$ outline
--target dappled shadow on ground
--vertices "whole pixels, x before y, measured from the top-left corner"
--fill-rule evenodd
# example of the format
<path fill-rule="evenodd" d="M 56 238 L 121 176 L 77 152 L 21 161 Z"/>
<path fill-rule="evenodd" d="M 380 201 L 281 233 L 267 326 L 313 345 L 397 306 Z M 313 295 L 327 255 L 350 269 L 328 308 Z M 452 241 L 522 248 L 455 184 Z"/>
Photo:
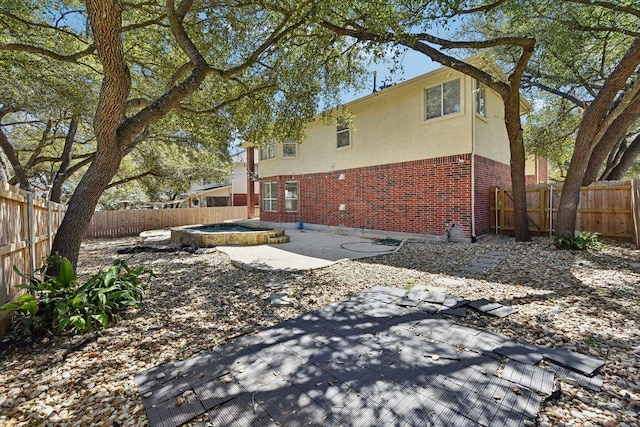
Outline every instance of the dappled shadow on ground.
<path fill-rule="evenodd" d="M 542 357 L 528 364 L 505 358 L 494 351 L 519 347 L 505 336 L 473 328 L 459 326 L 443 317 L 396 305 L 391 297 L 401 289 L 386 288 L 373 290 L 290 320 L 256 334 L 238 339 L 231 344 L 184 361 L 159 366 L 137 376 L 136 380 L 152 425 L 176 426 L 205 413 L 215 426 L 229 425 L 232 421 L 244 425 L 343 425 L 454 426 L 522 425 L 535 419 L 543 399 L 552 394 L 555 374 L 536 365 Z"/>

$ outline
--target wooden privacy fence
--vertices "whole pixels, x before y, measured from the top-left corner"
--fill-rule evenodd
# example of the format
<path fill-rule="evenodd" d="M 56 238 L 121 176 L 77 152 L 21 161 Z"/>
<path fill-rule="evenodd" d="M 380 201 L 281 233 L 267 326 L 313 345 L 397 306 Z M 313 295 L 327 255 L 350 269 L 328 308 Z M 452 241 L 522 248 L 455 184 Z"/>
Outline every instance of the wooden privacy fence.
<path fill-rule="evenodd" d="M 50 251 L 52 242 L 59 225 L 62 221 L 66 209 L 64 205 L 53 203 L 13 186 L 0 182 L 0 275 L 2 283 L 0 290 L 0 306 L 15 298 L 19 290 L 16 286 L 26 281 L 13 270 L 14 266 L 23 273 L 29 275 L 33 274 L 35 270 L 43 266 Z M 0 311 L 0 337 L 4 333 L 9 322 L 9 313 Z"/>
<path fill-rule="evenodd" d="M 640 176 L 632 181 L 607 181 L 597 182 L 581 189 L 580 201 L 577 209 L 576 230 L 596 232 L 601 236 L 627 240 L 640 244 Z M 542 235 L 549 235 L 553 233 L 557 210 L 563 185 L 538 185 L 527 187 L 526 194 L 530 230 L 533 234 Z M 491 229 L 493 233 L 512 234 L 514 229 L 513 203 L 511 189 L 505 189 L 495 188 L 491 196 Z"/>
<path fill-rule="evenodd" d="M 217 223 L 229 220 L 247 219 L 247 206 L 235 206 L 233 207 L 211 207 L 164 209 L 97 211 L 96 210 L 84 238 L 99 238 L 133 236 L 145 231 L 185 225 Z"/>

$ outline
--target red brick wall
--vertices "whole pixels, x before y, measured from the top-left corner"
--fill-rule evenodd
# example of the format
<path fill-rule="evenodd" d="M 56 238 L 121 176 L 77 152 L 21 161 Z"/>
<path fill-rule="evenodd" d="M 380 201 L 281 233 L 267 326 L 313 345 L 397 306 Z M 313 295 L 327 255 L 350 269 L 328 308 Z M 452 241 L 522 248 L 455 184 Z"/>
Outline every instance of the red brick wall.
<path fill-rule="evenodd" d="M 540 184 L 548 182 L 548 162 L 546 158 L 535 157 L 535 162 L 536 162 L 535 166 L 537 173 L 530 175 L 525 175 L 525 185 L 533 185 Z"/>
<path fill-rule="evenodd" d="M 247 195 L 244 193 L 234 193 L 233 196 L 233 206 L 246 206 L 247 204 Z M 254 197 L 254 203 L 256 207 L 260 204 L 259 196 L 257 193 Z"/>
<path fill-rule="evenodd" d="M 490 194 L 492 187 L 511 187 L 510 166 L 506 164 L 497 162 L 480 156 L 475 156 L 474 170 L 475 178 L 475 216 L 476 220 L 475 227 L 476 237 L 490 232 L 490 223 L 494 220 L 491 216 L 490 207 Z"/>
<path fill-rule="evenodd" d="M 547 183 L 548 181 L 548 160 L 545 158 L 538 158 L 538 174 L 540 182 L 541 183 Z"/>
<path fill-rule="evenodd" d="M 465 236 L 471 237 L 471 173 L 470 154 L 453 156 L 314 174 L 265 178 L 261 182 L 278 181 L 278 212 L 261 212 L 261 220 L 273 222 L 297 222 L 301 220 L 307 223 L 358 228 L 438 235 L 444 235 L 447 225 L 454 221 Z M 299 212 L 284 212 L 284 181 L 299 181 Z M 345 211 L 338 210 L 341 204 L 345 205 Z M 339 179 L 342 173 L 345 179 Z"/>

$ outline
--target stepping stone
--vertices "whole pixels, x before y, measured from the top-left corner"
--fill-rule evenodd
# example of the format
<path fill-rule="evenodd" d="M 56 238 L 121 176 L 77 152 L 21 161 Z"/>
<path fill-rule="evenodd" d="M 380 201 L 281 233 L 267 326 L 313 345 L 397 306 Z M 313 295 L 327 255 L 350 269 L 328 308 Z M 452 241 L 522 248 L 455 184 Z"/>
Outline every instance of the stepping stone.
<path fill-rule="evenodd" d="M 415 307 L 419 304 L 419 300 L 415 300 L 408 297 L 404 297 L 399 299 L 394 303 L 396 304 L 403 307 Z"/>
<path fill-rule="evenodd" d="M 486 271 L 486 268 L 478 266 L 474 266 L 470 265 L 472 266 L 465 266 L 460 268 L 459 271 L 462 273 L 469 273 L 471 274 L 482 273 Z"/>
<path fill-rule="evenodd" d="M 477 310 L 485 313 L 499 308 L 504 307 L 502 304 L 484 299 L 480 299 L 469 302 L 467 305 Z"/>
<path fill-rule="evenodd" d="M 437 289 L 433 289 L 428 292 L 428 294 L 423 297 L 422 301 L 428 302 L 431 303 L 441 304 L 445 301 L 447 296 L 447 292 L 443 290 Z"/>
<path fill-rule="evenodd" d="M 289 294 L 283 293 L 275 293 L 277 294 L 272 294 L 270 297 L 270 302 L 271 306 L 281 307 L 284 306 L 293 306 L 296 302 L 295 298 L 292 298 L 287 295 Z"/>
<path fill-rule="evenodd" d="M 492 351 L 496 353 L 522 363 L 530 365 L 535 365 L 544 359 L 542 351 L 534 347 L 515 343 L 516 342 L 507 342 Z"/>
<path fill-rule="evenodd" d="M 289 287 L 289 284 L 287 283 L 267 283 L 266 285 L 265 283 L 265 287 L 270 290 L 280 290 L 285 289 Z"/>
<path fill-rule="evenodd" d="M 605 362 L 604 360 L 598 359 L 578 353 L 565 350 L 548 348 L 544 353 L 544 357 L 554 363 L 585 375 L 592 377 L 604 366 Z"/>
<path fill-rule="evenodd" d="M 502 317 L 500 318 L 506 317 L 517 312 L 518 310 L 514 308 L 506 306 L 501 306 L 501 307 L 491 310 L 490 310 L 485 313 L 496 317 Z"/>
<path fill-rule="evenodd" d="M 379 293 L 370 294 L 369 299 L 385 303 L 391 303 L 399 299 L 398 298 L 398 297 L 388 294 L 389 293 L 377 292 Z"/>
<path fill-rule="evenodd" d="M 508 251 L 503 251 L 496 250 L 489 252 L 488 255 L 491 256 L 505 258 L 510 254 Z"/>
<path fill-rule="evenodd" d="M 447 296 L 443 302 L 442 304 L 444 307 L 451 308 L 456 308 L 461 307 L 467 305 L 470 301 L 457 296 Z"/>
<path fill-rule="evenodd" d="M 480 258 L 473 261 L 472 263 L 476 264 L 474 263 L 489 265 L 497 265 L 502 262 L 503 258 L 484 257 L 486 258 Z"/>
<path fill-rule="evenodd" d="M 424 313 L 434 314 L 440 310 L 441 306 L 439 305 L 434 304 L 426 302 L 422 302 L 416 306 L 416 310 L 420 312 L 426 312 Z"/>
<path fill-rule="evenodd" d="M 412 289 L 408 292 L 407 298 L 417 301 L 425 301 L 430 296 L 430 292 L 427 290 L 424 291 Z"/>
<path fill-rule="evenodd" d="M 456 307 L 450 308 L 446 307 L 441 309 L 439 312 L 440 314 L 456 316 L 461 317 L 463 317 L 467 315 L 467 308 L 464 306 L 460 307 Z"/>

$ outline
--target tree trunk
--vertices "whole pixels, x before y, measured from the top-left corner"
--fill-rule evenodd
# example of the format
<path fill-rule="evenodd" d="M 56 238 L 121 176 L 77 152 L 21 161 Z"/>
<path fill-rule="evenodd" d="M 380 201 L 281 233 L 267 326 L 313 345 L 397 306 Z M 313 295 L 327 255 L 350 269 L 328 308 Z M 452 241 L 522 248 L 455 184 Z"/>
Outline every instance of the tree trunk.
<path fill-rule="evenodd" d="M 630 144 L 625 151 L 618 164 L 613 167 L 603 178 L 605 180 L 621 180 L 636 160 L 640 154 L 640 135 L 638 135 Z"/>
<path fill-rule="evenodd" d="M 589 163 L 582 181 L 583 186 L 589 185 L 597 179 L 602 165 L 610 154 L 618 147 L 627 134 L 630 126 L 637 120 L 640 115 L 640 97 L 635 102 L 631 103 L 618 118 L 611 123 L 606 131 L 593 150 L 589 160 Z"/>
<path fill-rule="evenodd" d="M 69 129 L 65 138 L 65 142 L 61 157 L 61 162 L 52 185 L 49 198 L 52 202 L 60 203 L 62 192 L 62 188 L 67 176 L 67 171 L 71 161 L 72 147 L 75 140 L 75 136 L 78 128 L 78 121 L 76 117 L 73 117 L 70 122 Z"/>
<path fill-rule="evenodd" d="M 612 116 L 612 114 L 622 113 L 632 102 L 631 98 L 627 102 L 623 101 L 611 111 L 611 106 L 614 102 L 620 90 L 626 85 L 629 78 L 634 72 L 640 62 L 640 37 L 637 37 L 611 74 L 607 79 L 594 100 L 586 109 L 580 124 L 576 138 L 575 147 L 560 198 L 556 223 L 555 235 L 559 237 L 573 236 L 575 229 L 576 218 L 582 184 L 593 150 L 612 124 L 616 122 L 618 116 Z"/>
<path fill-rule="evenodd" d="M 125 59 L 121 31 L 121 21 L 122 7 L 120 3 L 112 0 L 86 0 L 87 11 L 104 74 L 93 124 L 97 145 L 96 155 L 91 165 L 77 186 L 69 202 L 65 216 L 56 234 L 51 252 L 68 258 L 75 269 L 83 235 L 90 221 L 101 195 L 117 171 L 124 154 L 124 148 L 127 142 L 118 135 L 119 125 L 123 119 L 127 104 L 127 99 L 131 85 L 131 77 Z M 56 275 L 57 265 L 48 269 L 47 274 Z"/>
<path fill-rule="evenodd" d="M 26 191 L 30 191 L 31 187 L 25 170 L 20 162 L 18 155 L 14 148 L 9 141 L 4 132 L 0 128 L 0 147 L 4 152 L 14 171 L 15 176 L 14 177 L 21 188 Z"/>
<path fill-rule="evenodd" d="M 4 156 L 2 152 L 0 152 L 0 182 L 8 182 L 7 168 L 4 160 Z"/>
<path fill-rule="evenodd" d="M 509 140 L 510 150 L 510 169 L 512 185 L 512 194 L 514 206 L 514 236 L 516 241 L 523 242 L 530 241 L 531 238 L 528 226 L 528 220 L 526 198 L 525 161 L 526 160 L 520 116 L 519 105 L 520 103 L 519 92 L 516 87 L 515 94 L 511 93 L 508 99 L 503 97 L 505 104 L 505 123 Z"/>
<path fill-rule="evenodd" d="M 75 268 L 77 263 L 80 246 L 83 236 L 92 217 L 100 197 L 113 177 L 117 172 L 123 156 L 123 150 L 115 151 L 97 152 L 94 160 L 83 177 L 80 181 L 69 202 L 65 216 L 56 234 L 51 251 L 52 254 L 58 254 L 69 259 Z M 47 273 L 53 275 L 56 271 L 51 271 Z"/>

